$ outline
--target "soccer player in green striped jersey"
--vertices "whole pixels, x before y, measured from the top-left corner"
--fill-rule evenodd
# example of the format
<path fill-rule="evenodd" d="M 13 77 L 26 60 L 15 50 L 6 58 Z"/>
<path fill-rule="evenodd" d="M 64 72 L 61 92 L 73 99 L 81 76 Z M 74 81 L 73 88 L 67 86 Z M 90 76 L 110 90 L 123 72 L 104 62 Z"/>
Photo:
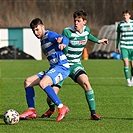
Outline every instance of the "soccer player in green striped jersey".
<path fill-rule="evenodd" d="M 122 12 L 124 20 L 120 22 L 119 23 L 117 27 L 117 34 L 116 47 L 116 51 L 117 53 L 121 52 L 121 56 L 124 64 L 124 71 L 125 77 L 127 81 L 127 86 L 133 86 L 133 20 L 129 19 L 131 18 L 131 14 L 129 10 L 126 10 Z M 129 65 L 131 65 L 131 74 L 130 72 Z M 120 45 L 120 52 L 119 49 L 119 43 Z"/>
<path fill-rule="evenodd" d="M 99 120 L 101 119 L 99 115 L 97 114 L 96 113 L 96 108 L 95 101 L 94 92 L 92 88 L 88 79 L 88 77 L 85 70 L 84 71 L 84 67 L 82 66 L 80 58 L 81 58 L 83 50 L 88 40 L 92 41 L 92 42 L 100 44 L 101 43 L 103 44 L 108 43 L 108 39 L 102 39 L 100 40 L 92 35 L 90 32 L 90 28 L 86 26 L 85 26 L 87 22 L 87 16 L 86 12 L 82 11 L 77 11 L 73 14 L 74 22 L 74 26 L 68 27 L 64 29 L 62 34 L 65 36 L 69 39 L 69 43 L 67 52 L 66 56 L 67 56 L 70 67 L 70 73 L 69 77 L 83 88 L 88 106 L 91 113 L 91 120 Z M 52 104 L 49 98 L 47 100 L 48 106 L 49 104 L 50 109 L 41 116 L 44 118 L 49 117 L 55 112 L 55 108 L 53 102 Z M 57 88 L 62 86 L 62 83 L 59 84 L 53 87 L 56 93 L 58 93 L 59 89 L 60 88 Z"/>

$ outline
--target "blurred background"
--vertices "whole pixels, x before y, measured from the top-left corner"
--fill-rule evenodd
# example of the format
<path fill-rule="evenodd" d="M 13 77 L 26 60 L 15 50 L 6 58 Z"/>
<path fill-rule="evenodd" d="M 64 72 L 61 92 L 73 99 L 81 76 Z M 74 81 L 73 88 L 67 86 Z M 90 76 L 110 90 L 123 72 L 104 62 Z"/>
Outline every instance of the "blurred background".
<path fill-rule="evenodd" d="M 0 38 L 1 40 L 0 44 L 0 48 L 10 46 L 15 52 L 12 53 L 14 54 L 13 58 L 17 58 L 16 54 L 18 49 L 24 52 L 29 55 L 34 56 L 35 59 L 42 59 L 42 56 L 40 48 L 38 44 L 38 40 L 34 37 L 29 27 L 29 22 L 30 24 L 31 20 L 37 17 L 41 18 L 44 22 L 46 26 L 46 29 L 52 30 L 61 33 L 64 28 L 65 27 L 73 25 L 73 16 L 72 18 L 73 13 L 77 10 L 81 10 L 82 9 L 86 11 L 88 15 L 88 21 L 87 26 L 89 26 L 93 35 L 99 38 L 107 38 L 111 41 L 113 41 L 109 44 L 111 44 L 108 48 L 101 46 L 97 48 L 96 44 L 89 42 L 88 42 L 86 46 L 88 54 L 92 56 L 93 56 L 94 52 L 100 50 L 110 52 L 110 51 L 114 51 L 116 32 L 116 28 L 117 22 L 121 21 L 123 19 L 122 15 L 122 11 L 128 9 L 132 12 L 130 13 L 133 14 L 133 0 L 81 0 L 83 1 L 77 0 L 0 0 Z"/>

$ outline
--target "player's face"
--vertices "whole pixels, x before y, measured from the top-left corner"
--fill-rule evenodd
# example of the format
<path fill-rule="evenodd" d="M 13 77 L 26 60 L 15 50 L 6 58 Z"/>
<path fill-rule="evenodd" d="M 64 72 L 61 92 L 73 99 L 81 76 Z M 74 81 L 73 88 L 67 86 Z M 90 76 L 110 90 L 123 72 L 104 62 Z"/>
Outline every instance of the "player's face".
<path fill-rule="evenodd" d="M 41 24 L 39 25 L 33 29 L 32 29 L 35 36 L 39 39 L 41 39 L 43 36 L 45 32 L 45 28 L 44 25 Z"/>
<path fill-rule="evenodd" d="M 125 13 L 124 12 L 123 17 L 126 22 L 128 22 L 131 16 L 129 13 Z"/>
<path fill-rule="evenodd" d="M 86 23 L 86 20 L 83 20 L 82 17 L 76 17 L 74 20 L 74 26 L 75 30 L 81 33 L 83 32 L 83 28 Z"/>

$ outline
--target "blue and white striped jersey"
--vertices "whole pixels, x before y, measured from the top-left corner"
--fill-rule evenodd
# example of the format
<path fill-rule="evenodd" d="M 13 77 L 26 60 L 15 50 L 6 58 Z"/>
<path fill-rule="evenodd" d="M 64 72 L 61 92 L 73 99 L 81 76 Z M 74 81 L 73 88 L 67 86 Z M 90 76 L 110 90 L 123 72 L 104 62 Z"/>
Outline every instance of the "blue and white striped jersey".
<path fill-rule="evenodd" d="M 58 34 L 55 32 L 47 30 L 44 35 L 41 39 L 41 45 L 43 53 L 45 54 L 52 68 L 53 67 L 57 65 L 62 65 L 67 68 L 69 68 L 69 66 L 66 56 L 63 51 L 62 51 L 58 48 L 59 44 L 56 39 L 56 38 L 63 37 L 62 42 L 63 45 L 64 43 L 67 47 L 69 42 L 68 38 L 65 37 L 59 34 Z"/>

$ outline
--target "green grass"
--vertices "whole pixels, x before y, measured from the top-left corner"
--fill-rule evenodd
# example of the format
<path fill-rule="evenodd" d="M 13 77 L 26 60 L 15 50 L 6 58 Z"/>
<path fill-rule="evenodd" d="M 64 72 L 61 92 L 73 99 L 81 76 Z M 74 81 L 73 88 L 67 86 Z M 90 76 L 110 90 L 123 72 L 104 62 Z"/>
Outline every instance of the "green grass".
<path fill-rule="evenodd" d="M 133 132 L 133 87 L 127 87 L 125 79 L 123 72 L 123 66 L 122 61 L 118 60 L 94 60 L 82 61 L 83 64 L 88 74 L 92 87 L 95 91 L 96 105 L 97 113 L 102 117 L 101 121 L 90 121 L 90 115 L 82 88 L 75 83 L 69 78 L 66 79 L 62 89 L 60 91 L 59 96 L 63 103 L 67 105 L 70 109 L 70 113 L 60 122 L 56 122 L 57 112 L 51 118 L 47 119 L 40 118 L 43 112 L 48 109 L 46 102 L 46 94 L 37 86 L 35 87 L 36 99 L 36 108 L 38 115 L 37 119 L 26 120 L 22 120 L 16 125 L 6 125 L 3 121 L 3 115 L 5 111 L 12 108 L 16 110 L 20 113 L 23 113 L 27 108 L 25 97 L 25 92 L 23 86 L 24 79 L 27 77 L 37 73 L 42 70 L 47 70 L 48 64 L 46 60 L 41 61 L 29 60 L 2 60 L 0 63 L 0 104 L 1 102 L 0 111 L 0 132 L 3 133 L 53 133 L 100 133 L 129 133 Z"/>

